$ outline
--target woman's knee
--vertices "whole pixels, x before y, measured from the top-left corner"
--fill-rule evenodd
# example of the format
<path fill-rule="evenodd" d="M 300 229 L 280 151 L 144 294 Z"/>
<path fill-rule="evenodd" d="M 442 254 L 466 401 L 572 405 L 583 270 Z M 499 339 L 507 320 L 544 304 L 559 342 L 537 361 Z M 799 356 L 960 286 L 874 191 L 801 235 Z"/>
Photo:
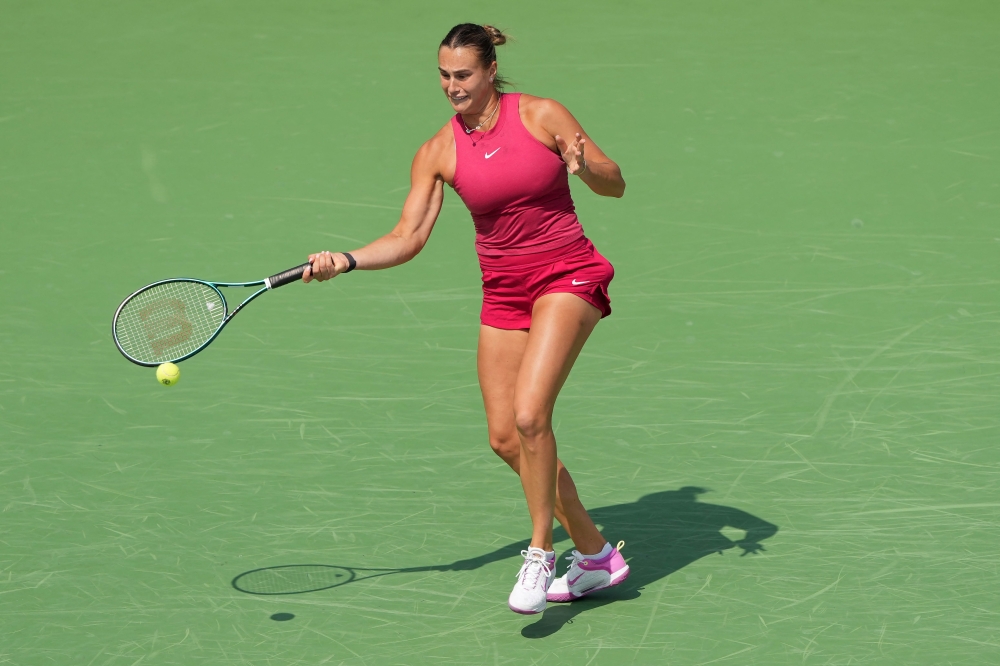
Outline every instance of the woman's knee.
<path fill-rule="evenodd" d="M 526 440 L 531 441 L 551 433 L 551 415 L 546 411 L 531 407 L 527 408 L 519 409 L 515 405 L 515 421 L 518 433 Z"/>
<path fill-rule="evenodd" d="M 512 460 L 518 459 L 520 455 L 520 442 L 516 432 L 508 434 L 498 434 L 490 433 L 489 442 L 492 450 L 502 459 L 510 464 Z"/>

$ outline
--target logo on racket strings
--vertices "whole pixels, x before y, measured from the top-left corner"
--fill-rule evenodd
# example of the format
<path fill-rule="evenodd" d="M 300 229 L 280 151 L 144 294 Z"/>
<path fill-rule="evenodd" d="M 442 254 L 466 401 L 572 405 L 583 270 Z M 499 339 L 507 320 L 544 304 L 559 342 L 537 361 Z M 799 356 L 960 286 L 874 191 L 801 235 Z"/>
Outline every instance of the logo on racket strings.
<path fill-rule="evenodd" d="M 166 350 L 177 346 L 189 340 L 193 333 L 193 324 L 185 317 L 186 304 L 178 298 L 168 298 L 155 301 L 146 306 L 139 312 L 139 316 L 155 356 L 162 356 Z"/>

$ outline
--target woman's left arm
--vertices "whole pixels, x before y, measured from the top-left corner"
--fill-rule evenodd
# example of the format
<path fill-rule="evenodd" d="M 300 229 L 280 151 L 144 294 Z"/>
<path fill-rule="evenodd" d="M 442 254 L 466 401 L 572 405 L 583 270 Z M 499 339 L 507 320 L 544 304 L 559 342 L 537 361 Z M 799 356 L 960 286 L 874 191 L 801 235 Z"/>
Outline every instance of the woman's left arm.
<path fill-rule="evenodd" d="M 566 164 L 568 172 L 581 178 L 597 195 L 616 197 L 623 197 L 626 185 L 618 165 L 605 154 L 589 137 L 580 124 L 562 104 L 550 99 L 535 98 L 531 103 L 532 108 L 529 114 L 536 125 L 541 128 L 551 141 L 550 147 L 554 147 L 559 153 Z"/>

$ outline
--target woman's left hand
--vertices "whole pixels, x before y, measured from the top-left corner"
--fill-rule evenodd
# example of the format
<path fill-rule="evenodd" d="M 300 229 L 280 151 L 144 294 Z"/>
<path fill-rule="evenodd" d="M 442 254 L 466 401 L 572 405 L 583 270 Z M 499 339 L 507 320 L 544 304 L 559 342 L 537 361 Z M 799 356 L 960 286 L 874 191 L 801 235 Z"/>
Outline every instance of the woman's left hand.
<path fill-rule="evenodd" d="M 583 139 L 580 133 L 576 133 L 572 143 L 568 143 L 558 134 L 554 138 L 563 160 L 566 163 L 568 172 L 572 175 L 581 175 L 587 170 L 587 165 L 584 153 L 586 139 Z"/>

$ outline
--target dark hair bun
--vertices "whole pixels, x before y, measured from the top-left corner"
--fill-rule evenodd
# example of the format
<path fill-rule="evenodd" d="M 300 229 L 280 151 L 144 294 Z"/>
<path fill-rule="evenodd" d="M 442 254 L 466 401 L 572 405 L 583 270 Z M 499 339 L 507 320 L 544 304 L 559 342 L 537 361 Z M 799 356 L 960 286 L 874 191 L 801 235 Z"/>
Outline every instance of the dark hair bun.
<path fill-rule="evenodd" d="M 502 45 L 506 43 L 508 38 L 500 29 L 490 25 L 483 25 L 482 27 L 489 37 L 493 45 L 496 46 Z"/>

